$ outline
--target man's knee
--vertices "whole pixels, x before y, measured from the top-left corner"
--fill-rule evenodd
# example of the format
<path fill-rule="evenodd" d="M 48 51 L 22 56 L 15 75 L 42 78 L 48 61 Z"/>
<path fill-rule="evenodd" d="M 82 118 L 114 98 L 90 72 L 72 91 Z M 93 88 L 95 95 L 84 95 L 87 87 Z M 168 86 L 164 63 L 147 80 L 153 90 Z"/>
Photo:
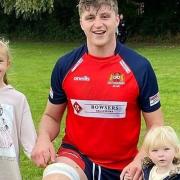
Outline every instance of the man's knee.
<path fill-rule="evenodd" d="M 80 177 L 77 171 L 76 170 L 76 169 L 69 165 L 64 163 L 55 163 L 53 164 L 52 164 L 46 167 L 43 174 L 43 180 L 48 179 L 47 177 L 48 175 L 50 180 L 51 179 L 57 177 L 61 178 L 61 175 L 63 179 L 76 180 L 80 180 Z"/>

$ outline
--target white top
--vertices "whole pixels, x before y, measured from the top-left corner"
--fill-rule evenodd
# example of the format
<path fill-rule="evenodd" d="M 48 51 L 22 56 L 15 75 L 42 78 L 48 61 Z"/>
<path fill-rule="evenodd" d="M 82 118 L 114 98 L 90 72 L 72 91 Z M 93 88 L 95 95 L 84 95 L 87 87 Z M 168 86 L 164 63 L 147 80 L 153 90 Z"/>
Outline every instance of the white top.
<path fill-rule="evenodd" d="M 0 89 L 0 179 L 13 180 L 17 179 L 17 180 L 21 179 L 19 167 L 19 158 L 20 146 L 22 146 L 24 151 L 26 155 L 30 158 L 32 150 L 35 144 L 36 138 L 37 137 L 30 110 L 26 97 L 20 91 L 15 90 L 12 86 L 8 85 Z"/>
<path fill-rule="evenodd" d="M 157 166 L 153 166 L 153 167 L 150 172 L 149 179 L 150 180 L 163 180 L 165 178 L 169 175 L 169 171 L 166 172 L 161 174 L 162 173 L 157 173 Z"/>

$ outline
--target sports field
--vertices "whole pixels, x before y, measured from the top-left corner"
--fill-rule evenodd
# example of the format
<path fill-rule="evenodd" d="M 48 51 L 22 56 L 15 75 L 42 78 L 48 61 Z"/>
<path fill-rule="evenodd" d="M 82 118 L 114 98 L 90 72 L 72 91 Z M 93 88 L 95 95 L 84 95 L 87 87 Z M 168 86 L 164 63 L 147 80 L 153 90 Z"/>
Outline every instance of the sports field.
<path fill-rule="evenodd" d="M 41 43 L 33 42 L 11 42 L 10 45 L 12 53 L 13 60 L 12 61 L 12 66 L 8 74 L 10 82 L 14 87 L 25 94 L 29 102 L 31 109 L 34 121 L 36 128 L 38 128 L 38 124 L 44 109 L 47 100 L 50 84 L 50 77 L 51 71 L 57 59 L 65 53 L 78 46 L 78 44 L 68 43 L 55 43 L 45 42 Z M 164 113 L 165 121 L 165 125 L 171 125 L 176 131 L 180 138 L 180 45 L 164 44 L 128 44 L 128 46 L 136 50 L 149 59 L 156 73 L 159 84 L 161 99 L 162 108 Z M 23 178 L 23 180 L 40 180 L 42 173 L 42 169 L 35 167 L 21 152 L 21 167 Z M 56 149 L 59 143 L 64 131 L 64 126 L 63 124 L 61 133 L 59 138 L 55 142 Z M 142 129 L 141 140 L 144 133 L 144 123 L 142 123 Z"/>

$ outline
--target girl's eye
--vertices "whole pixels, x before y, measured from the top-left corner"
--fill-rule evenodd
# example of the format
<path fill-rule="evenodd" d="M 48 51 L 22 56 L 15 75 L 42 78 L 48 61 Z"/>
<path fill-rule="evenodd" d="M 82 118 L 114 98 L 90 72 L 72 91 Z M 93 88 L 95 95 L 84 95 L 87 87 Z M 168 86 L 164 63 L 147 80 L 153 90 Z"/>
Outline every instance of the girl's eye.
<path fill-rule="evenodd" d="M 165 150 L 166 151 L 170 150 L 171 149 L 167 147 L 163 149 Z"/>
<path fill-rule="evenodd" d="M 152 152 L 157 152 L 159 150 L 155 149 L 152 149 Z"/>

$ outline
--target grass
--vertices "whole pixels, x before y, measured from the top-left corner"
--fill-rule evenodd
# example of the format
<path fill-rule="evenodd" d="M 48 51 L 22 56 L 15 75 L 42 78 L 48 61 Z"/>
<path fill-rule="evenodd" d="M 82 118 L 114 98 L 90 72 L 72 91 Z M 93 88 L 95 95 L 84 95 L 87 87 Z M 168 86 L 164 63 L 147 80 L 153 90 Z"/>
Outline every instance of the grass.
<path fill-rule="evenodd" d="M 38 128 L 39 121 L 43 112 L 46 103 L 50 85 L 50 77 L 51 71 L 57 59 L 65 53 L 73 48 L 78 46 L 78 44 L 68 43 L 55 43 L 27 42 L 13 42 L 11 45 L 13 59 L 11 68 L 8 74 L 11 84 L 17 89 L 25 94 L 27 98 L 30 105 L 34 121 L 36 128 Z M 132 44 L 128 45 L 148 58 L 151 62 L 156 73 L 159 84 L 160 90 L 162 108 L 164 113 L 165 121 L 165 125 L 171 125 L 176 131 L 180 136 L 180 125 L 179 121 L 180 115 L 180 45 L 172 45 L 170 44 L 166 45 Z M 25 156 L 21 151 L 21 168 L 23 180 L 40 180 L 42 176 L 42 169 L 35 167 Z M 57 147 L 62 136 L 64 129 L 63 125 L 63 129 L 59 139 L 55 140 L 55 146 Z M 145 129 L 145 126 L 142 122 L 142 131 L 140 139 L 141 142 Z"/>

